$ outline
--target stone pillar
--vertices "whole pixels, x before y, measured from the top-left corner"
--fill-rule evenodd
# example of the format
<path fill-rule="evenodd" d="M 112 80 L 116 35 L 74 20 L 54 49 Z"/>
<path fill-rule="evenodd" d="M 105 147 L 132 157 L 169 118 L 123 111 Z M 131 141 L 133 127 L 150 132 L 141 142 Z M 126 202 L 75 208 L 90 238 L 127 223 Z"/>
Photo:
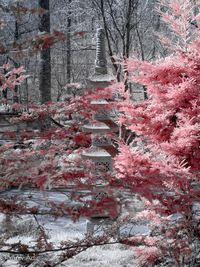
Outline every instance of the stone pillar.
<path fill-rule="evenodd" d="M 113 130 L 104 122 L 105 119 L 109 119 L 109 115 L 106 111 L 106 107 L 109 103 L 105 100 L 92 100 L 91 105 L 96 105 L 97 113 L 93 117 L 93 122 L 88 124 L 83 127 L 83 130 L 92 134 L 92 147 L 86 152 L 82 154 L 82 157 L 91 160 L 95 163 L 97 173 L 98 169 L 102 169 L 106 171 L 112 171 L 112 156 L 103 148 L 107 145 L 111 143 L 111 139 L 105 135 Z M 97 29 L 97 34 L 96 55 L 94 73 L 87 81 L 88 86 L 91 90 L 95 90 L 95 88 L 105 88 L 110 85 L 111 82 L 114 81 L 114 77 L 108 73 L 106 56 L 105 43 L 105 34 L 103 28 Z"/>
<path fill-rule="evenodd" d="M 105 48 L 105 33 L 103 29 L 101 28 L 100 27 L 97 31 L 97 39 L 96 52 L 95 69 L 95 73 L 98 74 L 107 74 L 107 64 Z"/>
<path fill-rule="evenodd" d="M 112 171 L 112 154 L 106 149 L 108 146 L 112 146 L 111 141 L 109 134 L 113 131 L 112 126 L 111 128 L 112 123 L 106 123 L 110 120 L 111 121 L 110 115 L 106 108 L 109 104 L 108 100 L 103 99 L 101 100 L 95 100 L 91 101 L 91 105 L 95 105 L 95 109 L 98 111 L 94 115 L 90 124 L 84 125 L 83 130 L 91 133 L 92 137 L 92 146 L 88 149 L 82 154 L 82 158 L 93 161 L 95 165 L 95 169 L 94 172 L 97 178 L 97 183 L 100 182 L 104 184 L 104 177 L 100 177 L 99 173 L 103 173 L 99 171 Z M 87 80 L 87 86 L 90 90 L 94 90 L 97 88 L 107 88 L 115 79 L 108 71 L 107 65 L 105 45 L 105 35 L 104 30 L 101 28 L 97 30 L 97 35 L 96 56 L 94 72 L 92 76 Z M 101 189 L 97 186 L 93 199 L 95 201 L 99 201 L 108 194 Z M 90 219 L 90 222 L 93 223 L 93 219 L 98 218 L 110 218 L 108 210 L 106 210 L 101 212 L 101 214 L 98 213 L 93 215 Z M 113 203 L 110 205 L 113 206 Z"/>

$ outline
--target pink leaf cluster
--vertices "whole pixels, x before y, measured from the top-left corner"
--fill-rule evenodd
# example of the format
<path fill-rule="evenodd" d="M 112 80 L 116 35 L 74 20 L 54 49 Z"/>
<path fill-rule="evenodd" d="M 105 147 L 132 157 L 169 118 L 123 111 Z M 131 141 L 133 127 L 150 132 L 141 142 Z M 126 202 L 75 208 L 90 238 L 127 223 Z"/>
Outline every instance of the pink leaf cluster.
<path fill-rule="evenodd" d="M 28 77 L 29 77 L 28 75 L 24 75 L 25 71 L 23 67 L 15 68 L 14 68 L 9 64 L 4 64 L 2 67 L 2 71 L 0 74 L 0 83 L 2 90 L 4 90 L 8 88 L 12 90 L 16 87 L 15 86 L 19 85 Z"/>
<path fill-rule="evenodd" d="M 196 241 L 197 236 L 193 231 L 199 231 L 192 210 L 194 203 L 200 201 L 200 194 L 197 186 L 200 182 L 200 84 L 200 56 L 199 27 L 194 29 L 190 27 L 191 20 L 197 17 L 192 15 L 194 7 L 190 1 L 175 0 L 177 1 L 160 1 L 167 8 L 167 12 L 161 12 L 162 17 L 169 25 L 176 35 L 181 37 L 182 47 L 173 43 L 173 39 L 167 43 L 173 48 L 173 53 L 165 58 L 150 62 L 144 61 L 134 58 L 126 60 L 126 69 L 129 74 L 129 82 L 140 84 L 147 88 L 148 99 L 134 103 L 127 96 L 124 102 L 117 104 L 121 113 L 119 122 L 136 134 L 137 139 L 128 146 L 122 143 L 119 144 L 120 152 L 115 159 L 115 167 L 116 175 L 127 187 L 147 200 L 146 210 L 136 215 L 141 219 L 145 217 L 155 224 L 166 225 L 169 231 L 160 231 L 160 235 L 164 237 L 169 246 L 162 253 L 166 256 L 169 249 L 173 250 L 174 263 L 177 267 L 186 252 L 191 257 L 195 257 L 191 248 L 192 243 Z M 142 263 L 151 263 L 160 256 L 159 244 L 149 248 L 143 247 L 136 248 L 136 253 Z M 178 214 L 182 217 L 181 222 L 171 223 L 166 223 L 165 219 Z M 190 38 L 186 37 L 190 32 Z M 123 89 L 119 85 L 119 91 Z M 187 241 L 183 237 L 187 235 Z M 173 235 L 169 236 L 170 231 Z"/>

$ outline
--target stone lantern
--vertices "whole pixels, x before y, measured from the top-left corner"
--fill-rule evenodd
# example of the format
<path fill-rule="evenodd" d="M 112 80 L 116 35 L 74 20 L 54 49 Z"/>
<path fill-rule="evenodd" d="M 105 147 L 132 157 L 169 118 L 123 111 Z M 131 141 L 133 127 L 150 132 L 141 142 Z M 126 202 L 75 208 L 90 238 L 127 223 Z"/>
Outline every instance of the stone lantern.
<path fill-rule="evenodd" d="M 86 132 L 90 132 L 92 136 L 92 145 L 90 149 L 82 154 L 82 158 L 91 160 L 95 163 L 96 167 L 96 173 L 100 169 L 104 171 L 112 171 L 112 155 L 104 148 L 111 145 L 111 139 L 107 136 L 113 129 L 106 123 L 110 118 L 109 113 L 106 107 L 110 103 L 106 100 L 102 99 L 103 100 L 95 100 L 91 101 L 91 105 L 94 105 L 97 111 L 93 116 L 93 121 L 85 126 L 84 124 L 83 130 Z M 87 88 L 94 90 L 97 88 L 106 88 L 115 80 L 114 76 L 108 73 L 106 56 L 105 47 L 105 34 L 103 29 L 99 28 L 97 31 L 97 39 L 96 54 L 95 67 L 93 75 L 87 80 Z"/>
<path fill-rule="evenodd" d="M 93 115 L 92 122 L 87 124 L 83 126 L 83 131 L 91 133 L 92 141 L 92 146 L 88 149 L 82 154 L 82 158 L 94 162 L 95 166 L 94 174 L 96 175 L 96 185 L 99 181 L 104 186 L 104 178 L 99 173 L 110 171 L 112 171 L 112 166 L 113 150 L 112 141 L 110 137 L 109 133 L 113 132 L 113 126 L 116 127 L 111 118 L 111 114 L 106 107 L 110 104 L 107 100 L 103 99 L 99 100 L 95 100 L 91 101 L 91 105 L 95 106 L 96 113 Z M 97 31 L 97 39 L 96 56 L 94 72 L 92 76 L 87 79 L 87 86 L 88 90 L 94 90 L 97 88 L 107 88 L 115 79 L 113 75 L 109 74 L 107 66 L 106 54 L 105 49 L 105 34 L 103 29 L 99 28 Z M 99 220 L 99 218 L 110 218 L 108 210 L 101 211 L 103 212 L 92 215 L 88 224 L 88 229 L 91 229 L 91 224 L 96 224 L 96 220 Z M 92 200 L 99 202 L 103 197 L 107 196 L 107 194 L 103 187 L 97 186 Z"/>

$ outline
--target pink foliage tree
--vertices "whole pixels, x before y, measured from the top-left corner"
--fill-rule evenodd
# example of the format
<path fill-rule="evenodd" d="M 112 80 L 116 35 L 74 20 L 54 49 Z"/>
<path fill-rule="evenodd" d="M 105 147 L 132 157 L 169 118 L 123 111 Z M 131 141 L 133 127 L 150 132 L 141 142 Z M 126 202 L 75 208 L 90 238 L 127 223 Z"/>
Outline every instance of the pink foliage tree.
<path fill-rule="evenodd" d="M 3 95 L 6 95 L 6 92 L 9 88 L 12 92 L 14 96 L 16 94 L 15 90 L 14 90 L 16 86 L 20 85 L 28 76 L 29 75 L 25 75 L 25 69 L 22 67 L 16 68 L 9 64 L 4 64 L 0 69 L 0 87 Z M 7 102 L 6 97 L 5 99 L 4 97 L 2 102 Z"/>
<path fill-rule="evenodd" d="M 93 200 L 87 201 L 79 196 L 77 200 L 82 204 L 76 212 L 64 202 L 58 205 L 50 203 L 49 214 L 57 217 L 69 214 L 76 221 L 81 215 L 89 217 L 98 210 L 99 212 L 106 207 L 116 187 L 120 187 L 138 195 L 145 204 L 145 209 L 135 216 L 134 220 L 147 220 L 152 228 L 151 236 L 135 236 L 123 239 L 117 241 L 134 247 L 136 257 L 141 266 L 151 266 L 163 262 L 169 266 L 181 267 L 186 266 L 198 267 L 199 239 L 199 218 L 195 212 L 196 205 L 199 201 L 200 195 L 198 187 L 200 150 L 199 145 L 199 103 L 200 65 L 199 16 L 194 14 L 194 7 L 189 0 L 181 0 L 167 1 L 162 0 L 161 5 L 166 5 L 167 11 L 160 13 L 175 34 L 162 39 L 172 52 L 169 56 L 151 63 L 134 59 L 127 60 L 126 64 L 130 81 L 142 84 L 147 88 L 148 99 L 134 104 L 122 84 L 116 84 L 111 88 L 88 93 L 83 96 L 72 99 L 70 103 L 51 103 L 47 105 L 31 107 L 31 113 L 23 113 L 12 121 L 16 123 L 22 122 L 27 123 L 53 117 L 55 122 L 60 115 L 74 119 L 66 126 L 57 123 L 57 127 L 50 127 L 41 131 L 35 130 L 31 133 L 22 129 L 19 136 L 25 145 L 22 149 L 13 149 L 12 143 L 0 147 L 1 156 L 0 161 L 1 191 L 16 186 L 31 186 L 43 189 L 56 188 L 73 184 L 76 189 L 88 189 L 90 196 L 96 192 L 95 177 L 92 171 L 94 167 L 92 163 L 84 162 L 80 156 L 83 151 L 90 143 L 90 136 L 82 132 L 82 126 L 91 116 L 94 111 L 89 103 L 95 99 L 112 99 L 113 91 L 119 90 L 123 98 L 115 104 L 110 102 L 110 109 L 114 106 L 120 110 L 119 122 L 130 131 L 135 133 L 136 137 L 128 146 L 124 140 L 117 140 L 119 145 L 119 153 L 115 159 L 114 174 L 106 173 L 101 174 L 107 181 L 107 190 L 110 194 L 97 203 Z M 8 253 L 19 255 L 33 255 L 37 257 L 48 252 L 54 253 L 61 252 L 56 262 L 50 259 L 42 266 L 56 266 L 92 246 L 109 243 L 114 230 L 110 229 L 101 236 L 89 236 L 74 243 L 65 242 L 59 246 L 49 243 L 43 230 L 39 225 L 40 235 L 34 246 L 30 247 L 20 242 L 10 245 L 4 241 L 1 245 L 0 253 Z M 41 213 L 40 207 L 26 207 L 24 199 L 6 199 L 0 197 L 0 211 L 8 217 L 13 217 L 20 214 L 27 214 L 36 216 Z M 0 75 L 1 84 L 5 88 L 15 86 L 24 79 L 23 69 L 11 71 L 10 76 Z M 115 202 L 109 213 L 114 213 Z M 76 158 L 71 157 L 75 150 Z M 122 217 L 123 223 L 127 219 Z"/>
<path fill-rule="evenodd" d="M 130 74 L 130 82 L 139 83 L 147 88 L 148 100 L 133 103 L 128 96 L 125 101 L 119 104 L 121 112 L 120 122 L 139 136 L 128 146 L 122 142 L 120 146 L 120 153 L 115 159 L 115 167 L 117 179 L 124 181 L 129 188 L 143 199 L 147 208 L 139 214 L 138 218 L 149 220 L 156 229 L 155 236 L 152 232 L 152 237 L 132 237 L 129 241 L 134 245 L 138 260 L 142 266 L 150 266 L 149 264 L 155 263 L 164 258 L 169 261 L 169 266 L 197 266 L 199 250 L 199 217 L 195 212 L 200 199 L 199 183 L 200 179 L 200 167 L 199 163 L 200 155 L 200 142 L 199 138 L 200 130 L 199 126 L 200 120 L 199 114 L 200 110 L 200 66 L 199 15 L 194 14 L 195 6 L 189 1 L 178 0 L 174 1 L 160 1 L 163 8 L 165 4 L 165 11 L 159 10 L 162 17 L 174 34 L 167 38 L 166 36 L 162 38 L 171 50 L 171 54 L 165 58 L 152 62 L 142 61 L 134 58 L 127 61 L 127 69 Z"/>

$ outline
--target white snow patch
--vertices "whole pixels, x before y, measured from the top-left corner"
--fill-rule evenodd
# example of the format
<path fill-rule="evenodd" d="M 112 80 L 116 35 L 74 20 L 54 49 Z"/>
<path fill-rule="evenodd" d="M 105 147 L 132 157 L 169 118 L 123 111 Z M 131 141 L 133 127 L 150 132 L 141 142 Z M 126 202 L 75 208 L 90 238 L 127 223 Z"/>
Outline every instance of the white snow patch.
<path fill-rule="evenodd" d="M 91 266 L 100 267 L 134 267 L 134 258 L 133 251 L 132 249 L 128 247 L 123 245 L 114 244 L 112 245 L 107 245 L 89 248 L 89 249 L 81 253 L 74 258 L 67 261 L 67 266 L 70 267 L 78 266 L 81 267 L 93 267 Z"/>

